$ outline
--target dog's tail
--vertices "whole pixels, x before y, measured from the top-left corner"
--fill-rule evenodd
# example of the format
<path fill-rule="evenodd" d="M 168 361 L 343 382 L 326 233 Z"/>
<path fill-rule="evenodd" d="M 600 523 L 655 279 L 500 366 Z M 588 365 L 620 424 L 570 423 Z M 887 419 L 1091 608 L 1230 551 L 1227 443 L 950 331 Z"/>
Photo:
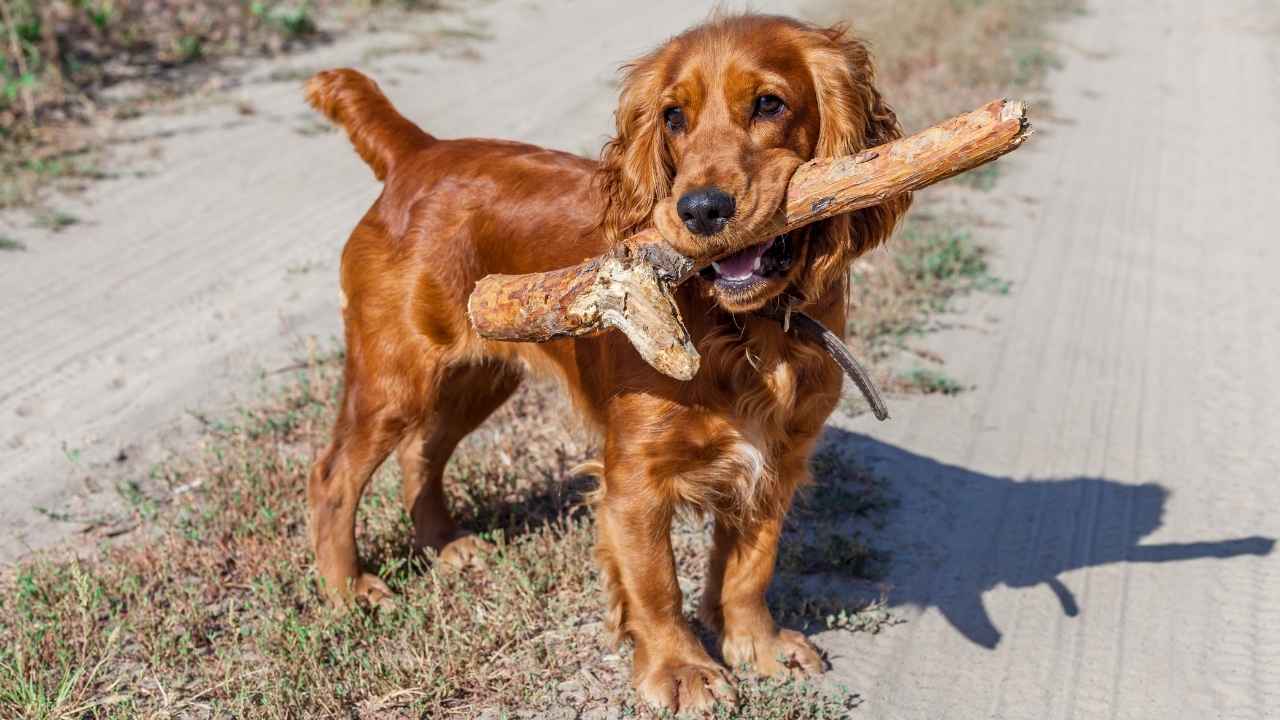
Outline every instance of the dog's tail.
<path fill-rule="evenodd" d="M 350 69 L 336 69 L 317 73 L 307 83 L 305 93 L 309 103 L 334 123 L 344 128 L 358 153 L 372 169 L 378 180 L 384 180 L 396 159 L 435 142 L 435 138 L 401 115 L 382 92 L 374 81 L 357 71 Z"/>

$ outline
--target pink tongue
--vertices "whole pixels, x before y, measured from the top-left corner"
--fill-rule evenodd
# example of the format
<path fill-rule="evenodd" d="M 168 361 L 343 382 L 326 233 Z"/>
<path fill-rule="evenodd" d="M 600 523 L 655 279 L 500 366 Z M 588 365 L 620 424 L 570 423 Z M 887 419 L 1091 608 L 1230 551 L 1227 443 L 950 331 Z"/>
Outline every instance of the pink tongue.
<path fill-rule="evenodd" d="M 771 242 L 765 242 L 754 246 L 750 247 L 723 259 L 717 262 L 718 270 L 721 275 L 730 278 L 743 278 L 752 274 L 756 260 L 762 256 L 771 244 Z"/>

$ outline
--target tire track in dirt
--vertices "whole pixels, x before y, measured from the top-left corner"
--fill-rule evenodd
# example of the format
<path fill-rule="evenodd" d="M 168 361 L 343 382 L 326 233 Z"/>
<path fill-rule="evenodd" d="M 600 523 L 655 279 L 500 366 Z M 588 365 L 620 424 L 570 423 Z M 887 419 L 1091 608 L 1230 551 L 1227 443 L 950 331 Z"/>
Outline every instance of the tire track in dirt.
<path fill-rule="evenodd" d="M 1276 82 L 1275 8 L 1261 3 L 1210 4 L 1147 0 L 1100 5 L 1060 27 L 1065 69 L 1051 77 L 1053 107 L 1037 116 L 1042 135 L 1010 161 L 990 201 L 999 270 L 1014 283 L 1009 298 L 973 298 L 961 319 L 972 325 L 996 315 L 995 338 L 968 332 L 941 332 L 932 346 L 948 359 L 948 373 L 979 386 L 954 401 L 896 398 L 893 424 L 845 421 L 846 438 L 891 479 L 903 502 L 890 518 L 885 539 L 895 556 L 888 602 L 910 621 L 873 638 L 822 635 L 835 657 L 835 677 L 866 695 L 865 717 L 1128 718 L 1268 716 L 1276 706 L 1280 677 L 1276 506 L 1280 508 L 1280 378 L 1273 370 L 1280 344 L 1280 296 L 1274 289 L 1280 207 L 1268 193 L 1280 186 L 1280 146 L 1280 82 Z M 1010 199 L 1023 192 L 1037 200 L 1027 205 Z"/>

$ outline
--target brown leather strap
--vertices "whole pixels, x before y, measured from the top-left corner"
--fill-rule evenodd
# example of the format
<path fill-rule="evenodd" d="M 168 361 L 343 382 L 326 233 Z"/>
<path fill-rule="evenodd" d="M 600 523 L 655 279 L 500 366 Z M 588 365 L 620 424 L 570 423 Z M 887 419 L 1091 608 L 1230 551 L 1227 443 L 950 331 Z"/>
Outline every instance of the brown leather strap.
<path fill-rule="evenodd" d="M 876 418 L 880 421 L 889 419 L 889 413 L 878 389 L 869 375 L 857 361 L 839 336 L 811 317 L 801 312 L 771 305 L 757 312 L 762 316 L 779 322 L 787 332 L 794 332 L 802 337 L 820 344 L 833 359 L 854 382 L 868 402 Z"/>

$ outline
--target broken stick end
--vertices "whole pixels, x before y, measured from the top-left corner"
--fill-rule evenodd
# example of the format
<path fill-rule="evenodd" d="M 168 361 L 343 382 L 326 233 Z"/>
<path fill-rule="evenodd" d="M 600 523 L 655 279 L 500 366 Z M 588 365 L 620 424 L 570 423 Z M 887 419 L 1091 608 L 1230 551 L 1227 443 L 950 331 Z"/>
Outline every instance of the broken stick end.
<path fill-rule="evenodd" d="M 1029 106 L 1025 101 L 1018 99 L 1011 100 L 1006 98 L 1003 102 L 1003 107 L 999 118 L 1001 122 L 1016 120 L 1020 123 L 1020 130 L 1017 137 L 1019 143 L 1032 134 L 1033 130 L 1028 114 Z"/>

